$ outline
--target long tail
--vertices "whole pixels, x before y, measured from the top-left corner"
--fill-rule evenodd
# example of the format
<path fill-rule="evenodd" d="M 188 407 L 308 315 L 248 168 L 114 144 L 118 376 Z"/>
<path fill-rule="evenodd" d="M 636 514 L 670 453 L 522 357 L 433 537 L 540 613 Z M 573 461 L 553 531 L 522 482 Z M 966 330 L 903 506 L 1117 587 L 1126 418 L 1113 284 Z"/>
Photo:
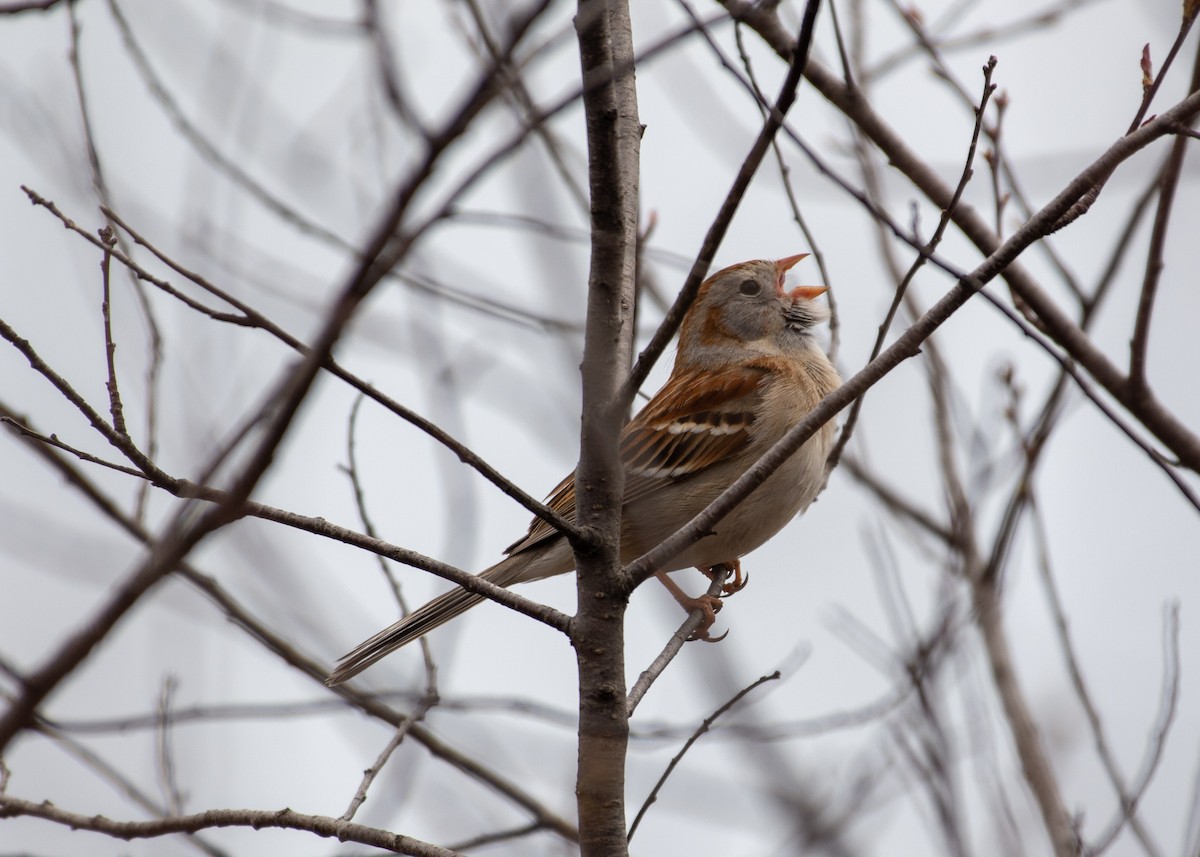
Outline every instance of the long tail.
<path fill-rule="evenodd" d="M 454 618 L 484 600 L 484 596 L 457 588 L 434 599 L 399 621 L 368 639 L 340 659 L 336 667 L 325 681 L 328 686 L 335 686 L 353 677 L 386 656 Z M 480 577 L 502 586 L 510 585 L 519 579 L 520 564 L 514 562 L 515 557 L 511 557 L 480 573 Z"/>

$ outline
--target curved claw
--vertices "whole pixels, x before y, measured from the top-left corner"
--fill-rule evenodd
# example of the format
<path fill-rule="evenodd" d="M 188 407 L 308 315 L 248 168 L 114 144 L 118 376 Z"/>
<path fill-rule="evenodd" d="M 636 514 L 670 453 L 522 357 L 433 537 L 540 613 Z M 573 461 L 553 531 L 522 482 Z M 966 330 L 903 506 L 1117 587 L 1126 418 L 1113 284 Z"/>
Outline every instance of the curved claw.
<path fill-rule="evenodd" d="M 722 590 L 723 596 L 729 596 L 735 594 L 745 588 L 749 582 L 749 576 L 748 572 L 743 573 L 739 563 L 734 564 L 734 576 L 722 586 Z"/>
<path fill-rule="evenodd" d="M 732 570 L 732 577 L 722 585 L 722 596 L 729 596 L 741 591 L 749 582 L 749 573 L 743 573 L 739 559 L 736 558 L 719 564 L 727 567 Z M 711 580 L 716 576 L 713 570 L 718 566 L 708 567 L 696 567 Z"/>
<path fill-rule="evenodd" d="M 689 641 L 696 640 L 715 641 L 708 633 L 711 626 L 715 623 L 716 615 L 723 607 L 723 603 L 718 598 L 705 594 L 694 598 L 688 598 L 686 603 L 680 602 L 689 612 L 700 610 L 703 614 L 702 621 L 689 637 Z"/>
<path fill-rule="evenodd" d="M 700 641 L 710 643 L 718 643 L 724 640 L 729 634 L 729 630 L 716 637 L 712 637 L 706 630 L 697 629 L 688 639 L 690 641 Z"/>
<path fill-rule="evenodd" d="M 711 627 L 715 622 L 716 614 L 722 609 L 724 605 L 720 598 L 706 594 L 695 597 L 688 596 L 665 572 L 657 572 L 656 575 L 677 601 L 689 614 L 697 610 L 701 611 L 703 615 L 701 622 L 688 638 L 689 641 L 696 640 L 702 640 L 708 642 L 719 642 L 724 639 L 728 632 L 718 637 L 711 637 L 708 632 Z"/>

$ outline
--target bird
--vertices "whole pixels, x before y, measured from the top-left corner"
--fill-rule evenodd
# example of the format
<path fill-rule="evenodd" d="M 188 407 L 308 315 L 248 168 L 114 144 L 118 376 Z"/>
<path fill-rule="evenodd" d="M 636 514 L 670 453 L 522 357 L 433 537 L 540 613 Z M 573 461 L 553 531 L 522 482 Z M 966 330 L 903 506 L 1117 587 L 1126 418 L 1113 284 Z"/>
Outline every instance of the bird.
<path fill-rule="evenodd" d="M 723 269 L 703 281 L 681 324 L 673 369 L 666 383 L 622 430 L 619 447 L 624 476 L 620 550 L 621 563 L 632 562 L 689 522 L 842 382 L 818 341 L 814 329 L 829 318 L 829 308 L 818 300 L 827 286 L 785 287 L 785 274 L 808 253 L 775 260 L 750 260 Z M 836 428 L 832 418 L 708 533 L 655 571 L 685 608 L 701 607 L 707 615 L 698 635 L 704 639 L 719 602 L 711 598 L 689 599 L 667 573 L 695 566 L 707 574 L 721 564 L 736 571 L 726 594 L 745 585 L 738 559 L 762 545 L 811 504 L 822 487 Z M 367 640 L 341 658 L 326 683 L 336 686 L 485 599 L 458 587 L 438 597 Z M 575 561 L 568 539 L 541 518 L 534 518 L 526 535 L 507 548 L 505 558 L 479 574 L 494 584 L 505 587 L 574 571 Z M 576 506 L 573 472 L 550 493 L 546 505 L 573 522 Z"/>

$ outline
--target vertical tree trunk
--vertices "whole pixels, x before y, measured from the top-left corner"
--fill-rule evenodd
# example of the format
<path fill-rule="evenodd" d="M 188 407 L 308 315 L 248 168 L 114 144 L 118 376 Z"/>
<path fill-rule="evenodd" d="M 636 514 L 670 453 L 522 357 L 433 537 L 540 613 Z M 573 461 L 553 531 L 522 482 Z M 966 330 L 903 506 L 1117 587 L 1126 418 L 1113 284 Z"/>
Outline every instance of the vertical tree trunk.
<path fill-rule="evenodd" d="M 640 134 L 633 66 L 632 31 L 625 0 L 584 0 L 579 4 L 576 25 L 580 49 L 589 154 L 589 182 L 591 205 L 591 259 L 584 357 L 582 366 L 583 412 L 580 459 L 576 477 L 577 521 L 587 536 L 587 544 L 577 548 L 578 610 L 572 633 L 579 671 L 579 729 L 577 794 L 582 855 L 592 857 L 627 854 L 624 805 L 624 775 L 628 733 L 622 623 L 630 589 L 620 567 L 619 542 L 623 477 L 618 456 L 618 436 L 626 414 L 619 394 L 632 357 L 635 258 L 636 252 Z"/>

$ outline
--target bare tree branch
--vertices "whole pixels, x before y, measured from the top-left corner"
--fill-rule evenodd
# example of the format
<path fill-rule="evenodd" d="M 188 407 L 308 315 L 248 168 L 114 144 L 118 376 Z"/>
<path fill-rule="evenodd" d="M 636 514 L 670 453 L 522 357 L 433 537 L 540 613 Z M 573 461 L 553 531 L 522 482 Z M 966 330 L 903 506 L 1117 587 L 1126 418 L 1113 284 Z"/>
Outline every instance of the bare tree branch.
<path fill-rule="evenodd" d="M 179 568 L 180 576 L 214 604 L 232 623 L 290 666 L 300 671 L 324 691 L 329 691 L 324 681 L 328 673 L 327 666 L 299 651 L 296 646 L 261 622 L 211 578 L 184 561 Z M 530 813 L 543 828 L 553 831 L 569 841 L 576 841 L 578 837 L 574 827 L 551 811 L 514 783 L 494 773 L 486 766 L 438 738 L 417 723 L 409 728 L 410 734 L 430 752 Z M 153 536 L 142 524 L 125 513 L 65 457 L 42 444 L 33 444 L 32 449 L 96 507 L 98 511 L 138 542 L 150 544 Z M 341 685 L 334 691 L 338 697 L 371 716 L 398 729 L 407 718 L 372 695 L 359 691 L 351 686 Z M 0 401 L 0 413 L 11 416 L 11 410 Z"/>
<path fill-rule="evenodd" d="M 808 0 L 794 50 L 789 50 L 789 68 L 777 98 L 722 204 L 721 208 L 707 231 L 704 241 L 679 295 L 649 342 L 639 355 L 624 389 L 625 401 L 631 401 L 660 355 L 674 336 L 710 268 L 713 259 L 754 175 L 759 167 L 795 98 L 795 93 L 807 64 L 814 24 L 819 4 L 818 0 Z"/>
<path fill-rule="evenodd" d="M 691 611 L 686 619 L 671 637 L 662 651 L 655 659 L 639 676 L 630 690 L 627 699 L 627 709 L 630 717 L 652 685 L 689 640 L 705 619 L 703 609 L 698 608 Z M 725 582 L 732 571 L 729 567 L 722 565 L 712 568 L 712 580 L 706 594 L 712 598 L 720 597 Z"/>
<path fill-rule="evenodd" d="M 974 173 L 974 158 L 988 102 L 996 87 L 991 78 L 998 60 L 992 56 L 983 68 L 984 82 L 983 93 L 975 112 L 975 122 L 963 170 L 948 207 L 943 210 L 937 226 L 930 238 L 897 286 L 890 306 L 878 330 L 868 363 L 878 357 L 895 316 L 913 278 L 933 254 L 940 243 L 965 190 Z M 827 473 L 835 469 L 850 438 L 864 402 L 864 396 L 856 399 L 851 408 L 836 444 L 826 464 Z"/>
<path fill-rule="evenodd" d="M 342 16 L 298 12 L 278 0 L 164 6 L 0 1 L 1 34 L 21 67 L 0 96 L 11 186 L 50 181 L 63 209 L 31 190 L 25 196 L 69 231 L 63 236 L 36 211 L 11 225 L 14 285 L 0 300 L 14 402 L 0 404 L 12 474 L 0 503 L 0 560 L 17 620 L 0 655 L 0 746 L 20 746 L 0 762 L 0 822 L 24 850 L 83 836 L 93 842 L 179 833 L 171 844 L 215 857 L 262 822 L 295 843 L 348 832 L 347 849 L 417 853 L 578 851 L 591 857 L 626 857 L 634 828 L 653 852 L 751 849 L 847 856 L 876 849 L 881 822 L 904 832 L 893 846 L 934 856 L 1106 855 L 1121 847 L 1160 857 L 1182 823 L 1181 854 L 1200 857 L 1200 789 L 1177 764 L 1195 730 L 1175 597 L 1192 594 L 1160 570 L 1136 581 L 1138 593 L 1165 600 L 1161 689 L 1142 736 L 1109 727 L 1138 700 L 1094 697 L 1085 682 L 1122 683 L 1138 664 L 1097 657 L 1096 643 L 1121 611 L 1098 596 L 1133 590 L 1112 567 L 1200 507 L 1200 437 L 1171 355 L 1188 339 L 1180 313 L 1187 146 L 1200 106 L 1200 53 L 1190 83 L 1179 64 L 1200 0 L 1184 0 L 1178 29 L 1137 56 L 1100 55 L 1094 0 L 1049 0 L 1024 14 L 972 0 L 935 9 L 846 0 L 814 34 L 815 4 L 721 0 L 702 14 L 691 0 L 631 11 L 658 31 L 630 34 L 628 0 L 451 4 L 430 16 L 367 0 Z M 836 322 L 879 341 L 865 368 L 684 530 L 622 570 L 613 551 L 621 492 L 611 447 L 639 386 L 723 241 L 778 236 L 782 210 L 825 252 L 821 280 L 842 290 Z M 633 586 L 744 498 L 815 429 L 848 405 L 846 472 L 862 489 L 826 493 L 801 550 L 828 567 L 795 612 L 780 603 L 750 647 L 696 647 L 691 667 L 673 660 L 700 615 L 635 658 L 623 615 Z M 396 663 L 374 683 L 326 688 L 329 611 L 366 595 L 405 608 L 409 568 L 436 575 L 558 629 L 574 645 L 579 681 L 552 687 L 564 649 L 491 691 L 480 664 L 514 665 L 507 635 L 489 650 Z M 575 618 L 459 569 L 485 528 L 473 507 L 511 498 L 567 536 L 580 565 Z M 340 806 L 315 805 L 306 779 L 256 776 L 267 807 L 303 806 L 312 816 L 220 808 L 193 753 L 237 747 L 249 728 L 281 753 L 295 739 L 347 781 Z M 587 346 L 577 526 L 487 464 L 516 425 L 544 444 L 560 442 L 582 338 Z M 789 671 L 812 651 L 822 667 L 697 736 L 694 700 L 645 697 L 669 666 L 726 700 L 753 680 L 780 645 Z M 1072 85 L 979 93 L 965 76 L 1002 43 L 1052 25 L 1058 52 L 1042 78 Z M 1064 98 L 1086 104 L 1091 64 L 1108 64 L 1128 113 L 1115 129 L 1075 122 L 1067 149 L 1028 138 L 1029 118 L 1061 120 Z M 1047 579 L 1044 606 L 1065 661 L 1038 659 L 1014 641 L 1039 608 L 1015 590 L 1031 560 Z M 1060 764 L 1061 719 L 1039 701 L 1050 668 L 1087 717 L 1070 766 Z M 224 641 L 234 680 L 253 662 L 301 688 L 278 698 L 277 684 L 217 683 L 190 644 Z M 988 186 L 966 187 L 977 159 L 947 163 L 935 144 L 957 127 L 989 164 Z M 1051 556 L 1107 576 L 1083 601 L 1053 587 Z M 667 768 L 675 803 L 651 828 L 640 821 L 668 795 L 651 757 L 666 741 L 692 754 Z M 88 689 L 120 666 L 123 705 L 88 709 Z M 34 798 L 28 775 L 45 759 L 74 774 Z M 380 540 L 373 523 L 385 519 L 427 545 L 423 553 Z M 1124 471 L 1098 471 L 1079 443 L 1113 444 Z M 1114 300 L 1132 309 L 1125 347 L 1099 315 Z M 737 784 L 706 817 L 713 769 Z M 385 589 L 355 587 L 363 558 L 384 572 Z M 688 281 L 675 308 L 658 283 L 665 269 Z M 421 817 L 409 841 L 368 825 Z M 1072 528 L 1080 511 L 1106 523 L 1081 543 Z M 877 408 L 862 408 L 863 393 L 896 370 Z M 578 275 L 586 247 L 592 251 L 586 321 Z M 636 74 L 649 124 L 640 168 Z M 1195 534 L 1176 528 L 1164 537 L 1186 557 Z M 896 92 L 927 100 L 936 112 L 917 117 Z M 876 594 L 843 596 L 869 568 Z M 627 795 L 652 795 L 630 827 Z M 810 35 L 831 59 L 829 66 L 805 56 Z M 976 294 L 987 303 L 937 330 Z M 758 181 L 768 145 L 779 173 Z M 1080 773 L 1095 769 L 1102 788 L 1081 789 Z M 477 472 L 508 496 L 472 489 Z M 630 376 L 634 342 L 652 342 Z M 1130 503 L 1124 480 L 1150 480 Z M 162 185 L 158 160 L 181 167 Z M 1088 208 L 1117 170 L 1104 205 Z M 124 658 L 131 637 L 153 643 Z"/>
<path fill-rule="evenodd" d="M 36 803 L 0 793 L 0 817 L 19 815 L 40 818 L 78 830 L 93 831 L 124 840 L 155 838 L 176 833 L 191 833 L 207 829 L 234 827 L 269 828 L 309 832 L 322 837 L 359 843 L 414 857 L 461 857 L 458 853 L 407 836 L 323 816 L 301 814 L 288 809 L 275 811 L 237 810 L 211 810 L 196 814 L 146 821 L 116 821 L 101 815 L 83 815 L 61 809 L 48 802 Z"/>
<path fill-rule="evenodd" d="M 823 400 L 804 420 L 796 425 L 753 466 L 681 530 L 630 565 L 627 570 L 638 584 L 663 563 L 711 531 L 713 526 L 764 481 L 821 426 L 905 360 L 918 354 L 920 344 L 988 282 L 1002 271 L 1009 271 L 1021 252 L 1045 234 L 1045 230 L 1102 176 L 1110 174 L 1120 162 L 1166 133 L 1178 114 L 1192 116 L 1200 111 L 1200 92 L 1116 143 L 972 272 L 962 275 L 956 285 L 877 358 Z M 1174 451 L 1182 452 L 1187 465 L 1200 472 L 1200 440 L 1163 406 L 1156 402 L 1132 411 Z M 1053 308 L 1052 316 L 1064 323 L 1056 340 L 1074 356 L 1095 356 L 1107 366 L 1109 362 L 1039 289 L 1035 294 Z M 1123 378 L 1114 384 L 1124 391 Z"/>
<path fill-rule="evenodd" d="M 1105 732 L 1100 714 L 1087 687 L 1069 632 L 1066 614 L 1050 564 L 1047 535 L 1040 511 L 1034 503 L 1033 513 L 1034 530 L 1037 543 L 1038 565 L 1043 587 L 1054 617 L 1055 628 L 1075 694 L 1083 708 L 1088 720 L 1097 754 L 1115 791 L 1122 810 L 1121 820 L 1129 823 L 1147 856 L 1158 857 L 1163 853 L 1154 841 L 1148 829 L 1136 813 L 1136 805 L 1130 794 Z M 1103 848 L 1098 844 L 1087 848 L 1087 854 L 1097 853 Z M 1111 842 L 1119 829 L 1119 825 L 1106 840 Z"/>
<path fill-rule="evenodd" d="M 781 674 L 778 670 L 770 674 L 762 676 L 740 691 L 705 719 L 671 760 L 640 808 L 630 827 L 627 838 L 631 840 L 644 816 L 654 802 L 665 783 L 689 749 L 705 734 L 711 729 L 715 721 L 758 687 L 767 682 L 780 679 Z"/>
<path fill-rule="evenodd" d="M 582 857 L 610 857 L 625 854 L 625 766 L 628 737 L 628 717 L 625 702 L 624 620 L 630 588 L 620 566 L 624 474 L 619 451 L 620 431 L 627 417 L 629 400 L 621 396 L 621 383 L 632 358 L 637 264 L 641 127 L 633 64 L 633 35 L 628 4 L 622 0 L 580 0 L 575 21 L 580 55 L 588 154 L 591 248 L 582 374 L 582 423 L 579 463 L 575 473 L 576 523 L 589 538 L 586 547 L 575 545 L 577 610 L 570 632 L 577 659 L 579 698 L 578 757 L 576 792 Z"/>
<path fill-rule="evenodd" d="M 204 306 L 148 272 L 125 254 L 104 245 L 64 215 L 55 205 L 28 188 L 22 188 L 34 204 L 45 208 L 62 221 L 64 226 L 92 242 L 133 271 L 141 279 L 147 281 L 194 309 L 216 320 L 261 329 L 302 355 L 309 354 L 309 347 L 257 310 L 166 256 L 112 211 L 105 208 L 104 213 L 132 237 L 136 244 L 145 247 L 165 264 L 212 295 L 238 309 L 238 314 L 224 313 Z M 571 537 L 575 528 L 565 519 L 511 482 L 465 445 L 452 437 L 431 421 L 421 416 L 346 369 L 330 356 L 323 365 L 332 374 L 447 447 L 462 460 L 535 515 Z M 117 434 L 104 436 L 156 482 L 168 481 L 148 457 L 140 453 L 129 438 Z M 57 386 L 66 381 L 46 375 Z M 91 414 L 84 409 L 83 414 L 92 420 Z"/>
<path fill-rule="evenodd" d="M 1087 855 L 1099 855 L 1110 846 L 1125 824 L 1133 822 L 1136 810 L 1151 782 L 1164 753 L 1167 738 L 1177 712 L 1180 688 L 1180 670 L 1178 605 L 1172 602 L 1164 609 L 1163 648 L 1163 677 L 1159 708 L 1154 726 L 1151 730 L 1141 768 L 1128 795 L 1122 795 L 1122 804 L 1117 817 L 1100 836 L 1095 844 L 1087 850 Z M 1148 853 L 1153 853 L 1149 840 L 1138 835 Z"/>
<path fill-rule="evenodd" d="M 1200 473 L 1200 437 L 1188 429 L 1169 409 L 1149 393 L 1135 393 L 1122 371 L 1082 332 L 1020 265 L 1014 263 L 1015 255 L 1002 266 L 1003 276 L 1019 300 L 1035 312 L 1041 326 L 1117 400 L 1138 417 L 1188 468 Z M 807 65 L 805 75 L 819 91 L 849 118 L 880 148 L 891 164 L 905 174 L 933 203 L 946 210 L 953 194 L 936 173 L 915 154 L 856 91 L 852 92 L 815 60 Z M 1119 164 L 1152 140 L 1138 136 L 1154 128 L 1156 137 L 1168 133 L 1173 123 L 1188 123 L 1200 110 L 1200 94 L 1193 94 L 1113 145 L 1061 193 L 1059 199 L 1071 198 L 1053 223 L 1041 222 L 1046 212 L 1060 210 L 1056 200 L 1027 222 L 1022 231 L 1035 224 L 1039 239 L 1063 223 L 1072 207 L 1085 204 L 1085 198 L 1106 181 Z M 790 38 L 780 25 L 774 10 L 762 10 L 740 0 L 724 0 L 723 4 L 737 18 L 757 30 L 780 56 L 790 56 Z M 952 219 L 967 238 L 992 259 L 1001 248 L 1013 248 L 1012 238 L 1001 244 L 980 215 L 968 206 L 957 206 Z"/>
<path fill-rule="evenodd" d="M 1158 203 L 1147 256 L 1145 271 L 1130 348 L 1129 382 L 1135 396 L 1148 388 L 1146 373 L 1146 354 L 1149 340 L 1150 320 L 1161 275 L 1164 265 L 1163 255 L 1169 221 L 1189 139 L 1185 136 L 1177 136 L 1172 145 L 1170 153 L 1159 174 L 1159 188 Z M 1199 49 L 1193 68 L 1189 91 L 1200 89 L 1200 51 Z M 1147 91 L 1145 109 L 1166 69 L 1163 68 L 1155 85 Z M 1173 51 L 1177 49 L 1195 14 L 1182 29 Z"/>

